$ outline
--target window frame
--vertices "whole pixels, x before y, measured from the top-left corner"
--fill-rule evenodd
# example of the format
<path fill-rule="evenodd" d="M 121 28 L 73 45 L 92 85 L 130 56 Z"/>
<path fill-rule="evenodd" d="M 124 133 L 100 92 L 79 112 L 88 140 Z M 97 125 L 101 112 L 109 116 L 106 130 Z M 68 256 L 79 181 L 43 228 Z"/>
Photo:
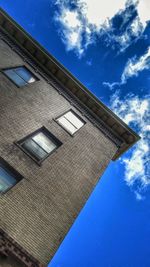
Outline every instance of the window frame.
<path fill-rule="evenodd" d="M 42 126 L 42 127 L 29 134 L 20 140 L 18 141 L 13 142 L 27 155 L 35 162 L 40 166 L 41 166 L 42 162 L 46 159 L 59 148 L 62 144 L 62 142 L 55 136 L 44 126 Z M 56 148 L 54 148 L 49 154 L 47 151 L 47 155 L 40 160 L 37 159 L 36 156 L 32 155 L 29 151 L 22 146 L 25 142 L 25 141 L 30 139 L 30 138 L 35 136 L 39 133 L 41 132 L 45 134 L 45 136 L 47 136 L 55 145 L 56 143 Z"/>
<path fill-rule="evenodd" d="M 5 194 L 19 183 L 24 177 L 15 169 L 6 161 L 1 157 L 0 158 L 0 167 L 1 167 L 10 175 L 16 180 L 16 183 L 12 186 L 5 190 L 4 192 L 0 192 L 0 195 L 4 195 Z"/>
<path fill-rule="evenodd" d="M 40 80 L 33 72 L 33 71 L 30 70 L 27 66 L 23 65 L 21 65 L 17 66 L 9 67 L 1 69 L 1 73 L 6 77 L 7 77 L 7 79 L 13 83 L 16 87 L 21 88 L 27 86 L 36 82 Z M 20 76 L 17 74 L 21 79 L 25 81 L 26 83 L 25 85 L 21 86 L 20 86 L 8 76 L 5 72 L 5 71 L 10 70 L 16 69 L 18 68 L 22 68 L 20 67 L 24 68 L 31 73 L 31 74 L 35 80 L 34 82 L 30 83 L 27 82 Z"/>
<path fill-rule="evenodd" d="M 66 111 L 54 119 L 55 122 L 71 136 L 73 137 L 75 134 L 76 136 L 76 134 L 81 128 L 85 126 L 86 122 L 83 118 L 79 117 L 81 116 L 77 114 L 73 109 L 70 109 Z M 69 112 L 71 111 L 83 124 L 80 128 L 76 130 L 73 134 L 59 123 L 58 119 L 62 117 Z"/>

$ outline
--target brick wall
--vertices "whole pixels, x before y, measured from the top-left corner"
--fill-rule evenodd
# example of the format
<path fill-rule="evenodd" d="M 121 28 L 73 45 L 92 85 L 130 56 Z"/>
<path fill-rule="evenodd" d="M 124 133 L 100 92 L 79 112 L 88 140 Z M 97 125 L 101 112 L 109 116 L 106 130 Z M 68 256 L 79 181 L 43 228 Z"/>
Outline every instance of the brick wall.
<path fill-rule="evenodd" d="M 25 178 L 4 195 L 0 196 L 0 227 L 19 244 L 42 263 L 47 264 L 53 256 L 90 194 L 117 149 L 117 147 L 106 137 L 74 107 L 48 83 L 36 73 L 40 80 L 22 88 L 18 88 L 6 77 L 0 72 L 0 156 L 6 160 L 11 165 Z M 14 144 L 14 141 L 19 140 L 42 126 L 44 126 L 63 143 L 59 148 L 44 161 L 40 167 L 30 158 Z M 87 122 L 83 127 L 72 137 L 54 121 L 54 119 L 71 108 Z M 0 69 L 12 67 L 21 65 L 25 65 L 34 72 L 5 42 L 0 40 Z"/>
<path fill-rule="evenodd" d="M 27 267 L 14 258 L 10 256 L 11 257 L 5 258 L 0 258 L 0 267 Z"/>

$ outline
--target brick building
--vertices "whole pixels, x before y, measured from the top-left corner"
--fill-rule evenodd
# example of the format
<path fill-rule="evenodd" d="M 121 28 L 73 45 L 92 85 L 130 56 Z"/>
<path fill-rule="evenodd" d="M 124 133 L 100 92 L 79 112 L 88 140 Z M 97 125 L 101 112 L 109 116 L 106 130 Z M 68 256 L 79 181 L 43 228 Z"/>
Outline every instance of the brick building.
<path fill-rule="evenodd" d="M 93 95 L 54 58 L 49 54 L 2 10 L 0 10 L 0 266 L 7 267 L 34 266 L 46 266 L 51 259 L 87 200 L 91 192 L 111 160 L 115 160 L 138 140 L 139 136 L 134 132 L 110 110 Z"/>

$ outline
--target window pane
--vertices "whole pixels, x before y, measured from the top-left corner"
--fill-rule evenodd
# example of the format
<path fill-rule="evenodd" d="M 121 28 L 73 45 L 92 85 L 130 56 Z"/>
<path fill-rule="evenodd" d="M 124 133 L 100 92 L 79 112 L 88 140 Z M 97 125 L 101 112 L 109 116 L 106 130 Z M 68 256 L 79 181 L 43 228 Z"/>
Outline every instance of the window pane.
<path fill-rule="evenodd" d="M 47 153 L 40 147 L 39 146 L 39 145 L 35 143 L 32 139 L 28 139 L 30 140 L 26 140 L 22 145 L 22 147 L 23 147 L 28 151 L 34 156 L 38 159 L 40 160 L 44 158 L 46 155 L 47 157 Z"/>
<path fill-rule="evenodd" d="M 11 70 L 5 70 L 4 73 L 14 82 L 19 86 L 23 86 L 27 84 L 26 83 L 22 78 L 17 75 L 13 69 L 9 69 Z"/>
<path fill-rule="evenodd" d="M 3 193 L 4 192 L 16 184 L 16 179 L 7 172 L 4 168 L 0 167 L 0 193 Z"/>
<path fill-rule="evenodd" d="M 58 117 L 58 121 L 60 125 L 61 125 L 68 131 L 72 134 L 73 134 L 78 130 L 73 126 L 75 125 L 73 125 L 63 116 L 59 118 Z"/>
<path fill-rule="evenodd" d="M 72 123 L 77 129 L 81 128 L 84 124 L 73 112 L 70 111 L 68 112 L 63 116 Z"/>
<path fill-rule="evenodd" d="M 35 78 L 33 76 L 30 72 L 31 71 L 29 71 L 24 67 L 19 67 L 13 70 L 17 73 L 17 74 L 23 78 L 23 80 L 24 80 L 28 83 L 30 83 L 35 82 Z"/>
<path fill-rule="evenodd" d="M 55 143 L 44 134 L 41 132 L 39 133 L 33 137 L 32 138 L 35 142 L 39 144 L 39 146 L 40 146 L 48 153 L 49 153 L 55 149 L 57 147 Z"/>

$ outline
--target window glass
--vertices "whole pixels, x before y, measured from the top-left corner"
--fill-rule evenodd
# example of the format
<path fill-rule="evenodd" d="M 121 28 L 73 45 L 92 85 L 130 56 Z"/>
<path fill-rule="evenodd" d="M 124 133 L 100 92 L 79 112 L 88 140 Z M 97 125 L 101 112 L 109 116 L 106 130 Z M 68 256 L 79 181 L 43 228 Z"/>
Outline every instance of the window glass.
<path fill-rule="evenodd" d="M 4 73 L 16 84 L 21 87 L 21 86 L 25 86 L 27 83 L 19 76 L 18 76 L 14 70 L 10 69 L 11 70 L 5 70 Z"/>
<path fill-rule="evenodd" d="M 58 139 L 54 136 L 44 127 L 42 127 L 42 128 L 30 135 L 30 136 L 23 139 L 18 142 L 19 146 L 20 146 L 37 161 L 40 163 L 41 162 L 46 158 L 48 157 L 48 155 L 62 144 Z"/>
<path fill-rule="evenodd" d="M 34 156 L 38 159 L 40 160 L 47 156 L 47 152 L 42 149 L 38 144 L 31 139 L 29 139 L 25 141 L 22 145 L 22 146 Z"/>
<path fill-rule="evenodd" d="M 25 67 L 19 67 L 15 68 L 4 70 L 4 72 L 14 83 L 20 87 L 25 86 L 26 84 L 35 82 L 36 80 L 35 76 Z"/>
<path fill-rule="evenodd" d="M 0 193 L 3 193 L 10 188 L 16 184 L 16 179 L 4 169 L 4 168 L 0 166 Z"/>
<path fill-rule="evenodd" d="M 22 67 L 19 67 L 14 69 L 15 71 L 18 75 L 19 76 L 28 83 L 36 82 L 35 81 L 35 79 L 31 73 L 32 72 L 29 72 L 26 68 Z"/>
<path fill-rule="evenodd" d="M 70 121 L 77 129 L 81 128 L 84 124 L 73 112 L 70 111 L 68 112 L 63 116 Z"/>
<path fill-rule="evenodd" d="M 51 139 L 46 136 L 46 135 L 41 132 L 39 133 L 33 137 L 31 138 L 41 147 L 48 153 L 49 153 L 56 148 L 56 144 L 55 143 L 51 141 Z"/>
<path fill-rule="evenodd" d="M 68 131 L 72 134 L 74 134 L 77 129 L 73 126 L 75 125 L 73 125 L 63 116 L 59 118 L 58 121 L 60 125 L 61 125 Z"/>
<path fill-rule="evenodd" d="M 78 130 L 84 125 L 84 122 L 81 120 L 80 119 L 74 112 L 70 111 L 69 111 L 57 119 L 58 123 L 63 127 L 70 133 L 73 134 Z"/>

